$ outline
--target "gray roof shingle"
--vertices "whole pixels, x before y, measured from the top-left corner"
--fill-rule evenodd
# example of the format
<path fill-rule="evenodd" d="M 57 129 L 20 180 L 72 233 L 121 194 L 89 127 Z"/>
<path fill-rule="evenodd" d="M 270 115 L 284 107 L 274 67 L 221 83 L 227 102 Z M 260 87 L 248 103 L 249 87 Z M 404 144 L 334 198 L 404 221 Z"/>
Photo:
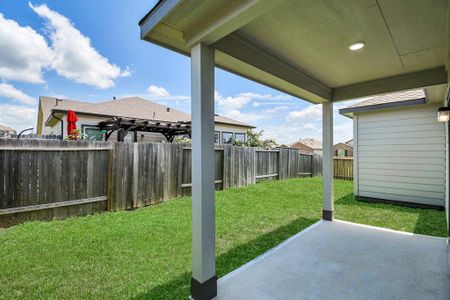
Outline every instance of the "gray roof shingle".
<path fill-rule="evenodd" d="M 45 123 L 50 116 L 52 110 L 57 111 L 63 111 L 72 110 L 78 113 L 97 115 L 109 117 L 124 117 L 138 119 L 151 119 L 165 121 L 191 121 L 191 115 L 181 111 L 138 97 L 125 98 L 95 103 L 64 99 L 58 101 L 58 105 L 56 105 L 56 98 L 52 97 L 40 97 L 41 106 L 43 110 L 43 119 Z M 231 119 L 220 115 L 215 115 L 215 122 L 219 123 L 242 126 L 250 128 L 255 127 L 246 123 Z"/>
<path fill-rule="evenodd" d="M 319 141 L 313 138 L 302 138 L 304 139 L 300 139 L 294 143 L 289 146 L 292 146 L 298 143 L 299 143 L 303 144 L 312 149 L 319 150 L 323 148 L 322 143 Z"/>
<path fill-rule="evenodd" d="M 418 89 L 414 90 L 404 91 L 392 93 L 371 97 L 365 100 L 340 109 L 339 112 L 342 114 L 347 114 L 355 112 L 367 111 L 371 110 L 388 108 L 400 106 L 405 105 L 410 105 L 421 104 L 426 103 L 426 95 L 423 89 Z"/>

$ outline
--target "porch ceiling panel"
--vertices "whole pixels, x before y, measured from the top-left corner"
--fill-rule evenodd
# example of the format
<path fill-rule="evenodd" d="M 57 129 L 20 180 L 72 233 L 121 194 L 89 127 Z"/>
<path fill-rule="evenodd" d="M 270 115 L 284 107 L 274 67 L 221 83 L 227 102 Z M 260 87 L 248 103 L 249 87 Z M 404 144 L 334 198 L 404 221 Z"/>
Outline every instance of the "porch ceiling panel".
<path fill-rule="evenodd" d="M 301 70 L 320 80 L 325 84 L 332 88 L 398 74 L 403 71 L 401 63 L 379 9 L 375 1 L 322 1 L 313 0 L 301 1 L 292 0 L 287 2 L 270 13 L 241 28 L 239 33 L 261 47 L 266 49 L 274 55 Z M 348 49 L 349 45 L 358 41 L 365 41 L 367 45 L 360 51 L 353 52 Z M 356 5 L 348 5 L 348 2 L 354 2 Z"/>
<path fill-rule="evenodd" d="M 291 0 L 285 2 L 269 13 L 255 20 L 237 31 L 243 36 L 282 60 L 303 71 L 332 88 L 433 68 L 445 65 L 445 52 L 444 48 L 447 18 L 447 0 L 434 0 L 430 1 L 414 0 L 379 1 L 380 5 L 375 1 L 347 0 L 329 0 L 325 1 L 309 0 L 300 1 Z M 366 41 L 366 47 L 360 51 L 353 52 L 348 49 L 349 45 L 358 41 Z"/>
<path fill-rule="evenodd" d="M 447 84 L 447 75 L 443 76 L 448 58 L 447 26 L 448 0 L 344 0 L 283 0 L 275 1 L 253 0 L 230 1 L 216 0 L 162 0 L 155 9 L 141 21 L 141 38 L 189 56 L 192 44 L 200 42 L 210 45 L 216 49 L 216 66 L 314 103 L 332 100 L 336 101 L 400 90 Z M 349 51 L 349 44 L 362 40 L 367 44 L 361 51 Z M 433 79 L 419 78 L 422 74 L 434 74 Z M 156 14 L 158 9 L 166 15 Z"/>

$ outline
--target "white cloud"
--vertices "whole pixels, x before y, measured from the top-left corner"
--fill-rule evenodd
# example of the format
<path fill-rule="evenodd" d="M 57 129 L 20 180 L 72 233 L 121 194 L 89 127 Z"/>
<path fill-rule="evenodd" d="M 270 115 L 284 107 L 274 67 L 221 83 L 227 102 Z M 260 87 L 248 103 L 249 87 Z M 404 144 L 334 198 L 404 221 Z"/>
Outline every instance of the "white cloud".
<path fill-rule="evenodd" d="M 264 112 L 269 113 L 275 113 L 285 110 L 289 108 L 289 106 L 277 106 L 271 109 L 268 109 Z"/>
<path fill-rule="evenodd" d="M 285 123 L 281 125 L 275 126 L 269 126 L 264 128 L 264 135 L 263 133 L 264 138 L 268 138 L 273 139 L 280 144 L 284 144 L 288 145 L 293 143 L 297 140 L 302 137 L 311 137 L 316 139 L 321 140 L 321 128 L 316 127 L 312 124 L 308 124 L 303 126 L 292 126 L 292 124 Z"/>
<path fill-rule="evenodd" d="M 264 114 L 252 113 L 244 113 L 240 111 L 235 109 L 231 109 L 221 114 L 222 115 L 229 118 L 247 123 L 249 123 L 265 119 L 268 116 L 262 115 Z"/>
<path fill-rule="evenodd" d="M 340 142 L 344 142 L 349 140 L 353 138 L 353 120 L 349 119 L 344 119 L 345 121 L 339 125 L 335 125 L 333 130 L 335 143 Z"/>
<path fill-rule="evenodd" d="M 120 76 L 121 77 L 130 77 L 132 75 L 132 71 L 127 65 L 125 69 L 126 70 L 121 71 Z"/>
<path fill-rule="evenodd" d="M 275 96 L 270 94 L 261 94 L 250 92 L 240 93 L 235 96 L 230 96 L 224 97 L 215 90 L 215 99 L 219 105 L 225 109 L 237 109 L 241 108 L 250 102 L 252 102 L 253 107 L 258 107 L 262 105 L 287 105 L 282 101 L 293 99 L 291 96 L 287 95 L 280 94 Z M 287 104 L 292 106 L 292 103 Z M 258 99 L 260 101 L 254 101 Z M 271 102 L 265 102 L 267 101 L 273 101 Z"/>
<path fill-rule="evenodd" d="M 19 132 L 24 129 L 36 126 L 36 114 L 37 116 L 36 108 L 32 108 L 28 107 L 12 105 L 2 104 L 0 102 L 0 112 L 1 110 L 0 119 L 0 123 L 4 125 L 8 126 L 14 129 Z"/>
<path fill-rule="evenodd" d="M 0 97 L 4 97 L 7 98 L 20 102 L 24 104 L 35 104 L 35 99 L 32 97 L 26 94 L 22 91 L 17 89 L 12 85 L 5 83 L 0 83 Z"/>
<path fill-rule="evenodd" d="M 252 99 L 271 100 L 289 100 L 294 98 L 288 95 L 280 94 L 275 96 L 271 94 L 261 94 L 250 92 L 246 92 L 244 93 L 240 93 L 239 95 L 243 97 L 247 97 Z"/>
<path fill-rule="evenodd" d="M 287 117 L 287 121 L 292 122 L 306 121 L 310 120 L 315 121 L 321 120 L 322 116 L 322 106 L 320 105 L 310 105 L 305 108 L 301 110 L 289 112 L 288 116 Z"/>
<path fill-rule="evenodd" d="M 233 97 L 233 96 L 224 97 L 216 91 L 215 92 L 215 99 L 220 107 L 225 108 L 223 109 L 235 110 L 241 108 L 253 99 L 251 97 L 249 94 L 251 93 L 242 94 L 238 95 Z"/>
<path fill-rule="evenodd" d="M 150 96 L 161 97 L 169 97 L 170 95 L 170 94 L 164 87 L 160 87 L 155 85 L 151 85 L 147 88 L 147 92 L 148 92 Z"/>
<path fill-rule="evenodd" d="M 303 126 L 304 129 L 315 130 L 319 130 L 316 125 L 315 125 L 311 123 L 308 123 L 304 125 Z"/>
<path fill-rule="evenodd" d="M 121 76 L 121 71 L 119 67 L 113 64 L 109 63 L 108 59 L 104 57 L 92 46 L 89 38 L 85 36 L 77 29 L 74 26 L 69 19 L 55 11 L 49 9 L 46 4 L 38 5 L 35 6 L 31 3 L 29 3 L 30 8 L 40 16 L 46 20 L 46 26 L 51 42 L 51 47 L 54 53 L 54 57 L 51 66 L 58 74 L 76 82 L 94 86 L 103 89 L 109 88 L 115 85 L 114 80 Z"/>
<path fill-rule="evenodd" d="M 50 66 L 53 58 L 53 53 L 44 38 L 30 27 L 21 27 L 18 23 L 13 20 L 6 19 L 0 12 L 0 43 L 1 47 L 0 56 L 0 77 L 4 79 L 21 81 L 33 83 L 43 83 L 42 70 Z"/>
<path fill-rule="evenodd" d="M 301 138 L 311 137 L 322 141 L 322 126 L 321 122 L 311 123 L 307 123 L 303 125 L 286 122 L 284 124 L 272 126 L 261 126 L 264 131 L 264 137 L 274 139 L 281 144 L 290 144 Z M 334 144 L 347 141 L 353 138 L 353 121 L 347 118 L 335 116 L 335 122 L 339 122 L 339 124 L 335 125 L 333 130 L 334 136 Z"/>

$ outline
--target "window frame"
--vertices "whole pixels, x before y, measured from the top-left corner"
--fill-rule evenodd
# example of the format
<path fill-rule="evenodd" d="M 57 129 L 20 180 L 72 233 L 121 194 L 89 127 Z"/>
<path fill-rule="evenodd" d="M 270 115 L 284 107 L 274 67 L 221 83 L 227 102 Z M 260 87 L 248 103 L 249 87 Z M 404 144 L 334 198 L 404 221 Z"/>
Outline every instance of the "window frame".
<path fill-rule="evenodd" d="M 96 129 L 101 132 L 101 131 L 100 127 L 96 125 L 83 124 L 82 123 L 81 128 L 82 133 L 86 135 L 87 137 L 86 130 L 87 129 Z M 105 139 L 104 135 L 102 133 L 102 140 L 100 140 L 101 141 L 104 141 Z M 94 141 L 99 141 L 99 140 L 93 140 Z M 91 141 L 90 139 L 87 140 Z"/>
<path fill-rule="evenodd" d="M 215 129 L 214 138 L 214 143 L 217 144 L 221 144 L 221 132 L 216 130 Z M 217 136 L 217 140 L 216 142 L 216 138 Z"/>
<path fill-rule="evenodd" d="M 233 132 L 223 131 L 222 132 L 222 144 L 233 144 L 234 138 L 234 134 Z M 229 142 L 225 142 L 224 134 L 231 134 L 231 141 Z"/>
<path fill-rule="evenodd" d="M 235 141 L 239 141 L 243 143 L 247 142 L 246 141 L 246 134 L 244 133 L 239 132 L 235 132 L 234 135 L 234 139 Z M 242 135 L 243 136 L 243 140 L 241 141 L 237 139 L 238 134 L 239 135 Z"/>

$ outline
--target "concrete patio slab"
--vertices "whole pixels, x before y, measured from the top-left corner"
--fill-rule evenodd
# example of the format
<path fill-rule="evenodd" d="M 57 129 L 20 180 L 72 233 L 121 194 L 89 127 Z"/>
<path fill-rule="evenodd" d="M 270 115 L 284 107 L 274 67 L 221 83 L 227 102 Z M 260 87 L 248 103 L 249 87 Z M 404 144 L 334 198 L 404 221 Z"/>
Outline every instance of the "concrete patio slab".
<path fill-rule="evenodd" d="M 218 295 L 215 299 L 247 299 L 405 299 L 450 299 L 450 262 L 449 246 L 446 239 L 413 234 L 340 221 L 320 221 L 294 236 L 282 244 L 220 279 L 218 283 Z"/>

